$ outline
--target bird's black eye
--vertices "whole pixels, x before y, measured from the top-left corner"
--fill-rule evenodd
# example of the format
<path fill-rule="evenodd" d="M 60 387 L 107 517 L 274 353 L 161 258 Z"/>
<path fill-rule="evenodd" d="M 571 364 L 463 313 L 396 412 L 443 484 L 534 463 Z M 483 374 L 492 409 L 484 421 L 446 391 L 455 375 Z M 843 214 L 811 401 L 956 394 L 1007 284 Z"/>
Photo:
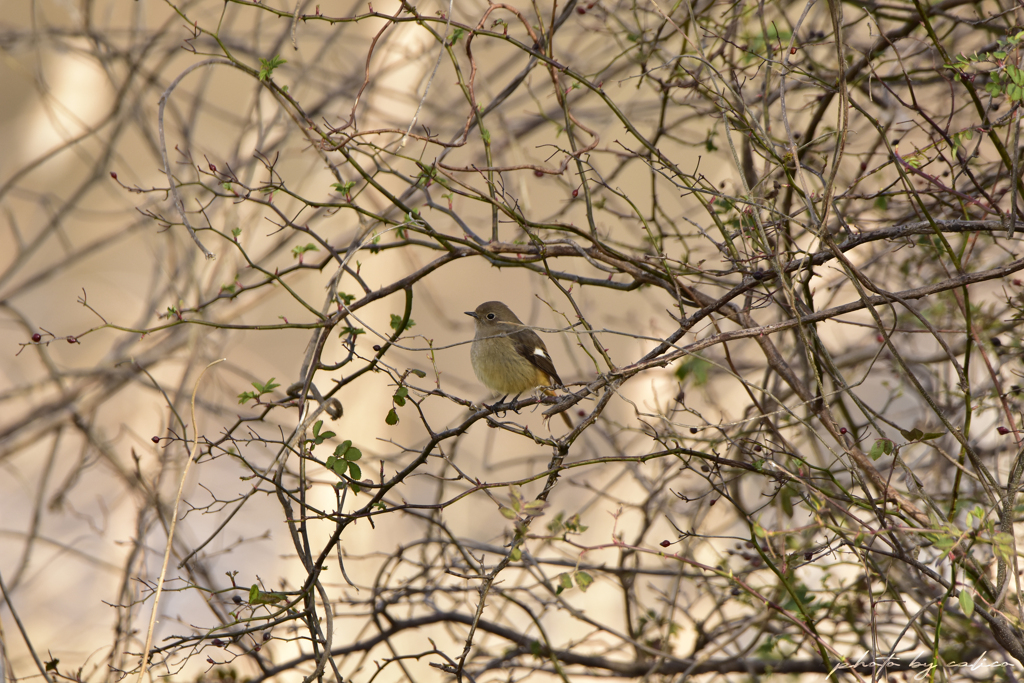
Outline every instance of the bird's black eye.
<path fill-rule="evenodd" d="M 493 320 L 495 318 L 495 314 L 493 313 L 490 313 L 486 316 L 489 320 Z"/>

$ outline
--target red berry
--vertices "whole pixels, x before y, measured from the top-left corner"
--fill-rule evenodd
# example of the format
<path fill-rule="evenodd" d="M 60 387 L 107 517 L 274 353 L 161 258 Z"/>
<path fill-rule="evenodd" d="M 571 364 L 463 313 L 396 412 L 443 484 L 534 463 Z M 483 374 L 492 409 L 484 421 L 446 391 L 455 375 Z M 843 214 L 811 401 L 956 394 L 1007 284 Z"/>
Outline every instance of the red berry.
<path fill-rule="evenodd" d="M 217 169 L 215 165 L 211 163 L 209 165 L 209 170 L 212 172 L 216 173 L 217 171 Z"/>
<path fill-rule="evenodd" d="M 540 170 L 535 170 L 534 173 L 535 177 L 537 177 L 539 178 L 544 176 L 544 173 Z"/>
<path fill-rule="evenodd" d="M 574 198 L 578 197 L 578 189 L 574 189 L 572 193 L 572 197 Z"/>
<path fill-rule="evenodd" d="M 1009 433 L 1010 431 L 1007 427 L 1003 426 L 999 426 L 996 431 L 1001 435 L 1005 435 Z"/>
<path fill-rule="evenodd" d="M 714 499 L 710 501 L 709 506 L 714 506 L 717 501 L 717 499 Z"/>
<path fill-rule="evenodd" d="M 672 543 L 668 540 L 663 540 L 660 544 L 661 547 L 669 547 Z"/>
<path fill-rule="evenodd" d="M 77 343 L 77 339 L 74 336 L 70 336 L 66 339 L 69 344 L 73 344 Z"/>
<path fill-rule="evenodd" d="M 840 434 L 847 434 L 848 431 L 846 427 L 841 427 L 839 431 L 840 431 Z"/>
<path fill-rule="evenodd" d="M 151 440 L 154 444 L 158 444 L 160 441 L 160 437 L 158 436 L 153 436 L 152 438 L 151 436 Z"/>
<path fill-rule="evenodd" d="M 117 176 L 116 172 L 110 172 L 110 177 L 113 179 L 117 180 Z"/>
<path fill-rule="evenodd" d="M 582 6 L 578 6 L 577 8 L 576 6 L 576 12 L 581 15 L 582 15 L 586 13 L 586 9 Z"/>
<path fill-rule="evenodd" d="M 41 341 L 41 335 L 38 333 L 36 333 L 32 335 L 32 341 L 37 343 Z"/>
<path fill-rule="evenodd" d="M 881 334 L 877 334 L 876 337 L 876 341 L 879 343 L 884 343 L 885 340 L 883 335 Z"/>

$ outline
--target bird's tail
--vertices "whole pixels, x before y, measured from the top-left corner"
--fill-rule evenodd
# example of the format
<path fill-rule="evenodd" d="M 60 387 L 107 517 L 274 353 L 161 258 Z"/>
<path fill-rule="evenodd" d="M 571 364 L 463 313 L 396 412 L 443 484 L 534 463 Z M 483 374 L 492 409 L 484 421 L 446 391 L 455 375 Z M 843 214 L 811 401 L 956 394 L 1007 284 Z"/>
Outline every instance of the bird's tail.
<path fill-rule="evenodd" d="M 558 413 L 567 426 L 570 430 L 574 428 L 574 426 L 571 420 L 568 415 L 567 410 L 562 412 Z M 541 391 L 547 396 L 557 396 L 556 392 L 548 389 L 545 389 Z"/>

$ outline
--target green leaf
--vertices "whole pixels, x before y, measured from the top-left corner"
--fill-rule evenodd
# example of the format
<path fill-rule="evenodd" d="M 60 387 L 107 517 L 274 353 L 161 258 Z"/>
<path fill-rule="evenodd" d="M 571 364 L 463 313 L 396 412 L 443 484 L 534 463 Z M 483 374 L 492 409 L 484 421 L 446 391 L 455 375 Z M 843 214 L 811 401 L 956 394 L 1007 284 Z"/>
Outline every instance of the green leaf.
<path fill-rule="evenodd" d="M 278 55 L 273 56 L 270 60 L 262 58 L 259 59 L 261 67 L 258 74 L 259 81 L 264 81 L 271 77 L 276 68 L 281 65 L 287 63 L 287 60 L 283 59 Z"/>
<path fill-rule="evenodd" d="M 385 420 L 387 425 L 392 426 L 398 424 L 399 420 L 396 410 L 393 408 L 389 410 Z"/>
<path fill-rule="evenodd" d="M 408 397 L 409 391 L 407 387 L 402 386 L 398 388 L 394 395 L 393 399 L 396 404 L 401 407 L 405 405 L 405 399 Z"/>
<path fill-rule="evenodd" d="M 681 382 L 685 383 L 687 379 L 692 377 L 695 386 L 700 387 L 706 385 L 708 378 L 708 372 L 711 366 L 710 362 L 696 356 L 690 356 L 681 363 L 675 372 L 677 379 Z"/>
<path fill-rule="evenodd" d="M 992 540 L 993 546 L 993 551 L 997 557 L 1007 563 L 1012 562 L 1013 550 L 1013 544 L 1014 540 L 1012 535 L 1006 532 L 999 532 L 994 535 Z"/>
<path fill-rule="evenodd" d="M 335 437 L 337 435 L 331 431 L 320 433 L 320 429 L 324 421 L 320 420 L 313 425 L 314 444 L 318 445 L 322 444 L 324 440 Z"/>
<path fill-rule="evenodd" d="M 345 454 L 345 459 L 351 463 L 358 460 L 362 457 L 362 453 L 359 449 L 354 447 L 350 447 Z"/>
<path fill-rule="evenodd" d="M 271 377 L 265 384 L 261 384 L 257 382 L 251 382 L 252 386 L 256 388 L 261 394 L 270 392 L 274 389 L 280 386 L 280 384 L 276 383 L 275 378 Z"/>
<path fill-rule="evenodd" d="M 926 537 L 932 541 L 934 548 L 945 554 L 952 550 L 956 543 L 956 536 L 949 533 L 943 534 L 927 534 Z"/>
<path fill-rule="evenodd" d="M 521 550 L 518 546 L 513 548 L 510 554 L 510 559 L 513 561 L 519 561 L 521 558 L 522 552 L 521 554 Z"/>
<path fill-rule="evenodd" d="M 958 598 L 960 606 L 965 615 L 969 618 L 972 616 L 975 606 L 973 597 L 969 591 L 965 588 L 960 591 Z"/>
<path fill-rule="evenodd" d="M 415 326 L 415 321 L 410 318 L 403 326 L 403 317 L 392 313 L 390 316 L 390 327 L 400 333 L 405 331 Z"/>
<path fill-rule="evenodd" d="M 569 589 L 573 587 L 573 582 L 571 576 L 567 573 L 561 573 L 558 578 L 558 583 L 562 588 Z"/>
<path fill-rule="evenodd" d="M 534 515 L 542 514 L 543 510 L 550 504 L 543 500 L 535 499 L 528 502 L 524 505 L 524 510 L 527 514 Z"/>
<path fill-rule="evenodd" d="M 275 604 L 285 599 L 285 595 L 271 592 L 261 592 L 256 604 Z"/>
<path fill-rule="evenodd" d="M 915 428 L 909 431 L 905 430 L 900 430 L 901 435 L 908 441 L 912 442 L 920 440 L 924 434 L 920 429 Z"/>
<path fill-rule="evenodd" d="M 421 379 L 426 377 L 426 372 L 423 371 L 418 369 L 409 369 L 410 373 L 415 375 Z"/>
<path fill-rule="evenodd" d="M 343 194 L 348 195 L 353 187 L 356 185 L 355 181 L 348 181 L 344 183 L 335 183 L 331 184 L 332 188 Z"/>
<path fill-rule="evenodd" d="M 885 452 L 887 441 L 888 440 L 880 439 L 873 443 L 869 452 L 869 456 L 873 460 L 878 460 Z"/>
<path fill-rule="evenodd" d="M 780 492 L 780 501 L 783 512 L 789 518 L 793 518 L 794 510 L 793 499 L 795 492 L 791 487 L 787 485 Z"/>
<path fill-rule="evenodd" d="M 581 591 L 586 592 L 587 590 L 594 581 L 593 577 L 583 571 L 578 571 L 575 577 L 577 586 L 579 587 Z"/>
<path fill-rule="evenodd" d="M 310 244 L 295 246 L 291 251 L 293 258 L 299 258 L 303 255 L 308 252 L 315 252 L 320 250 L 315 244 L 309 243 Z"/>
<path fill-rule="evenodd" d="M 507 519 L 512 520 L 516 519 L 517 515 L 515 511 L 511 509 L 504 506 L 499 506 L 499 511 L 501 515 Z"/>
<path fill-rule="evenodd" d="M 985 510 L 981 506 L 976 504 L 973 508 L 969 511 L 967 516 L 968 526 L 972 526 L 971 521 L 972 517 L 977 519 L 979 523 L 983 521 L 986 515 Z"/>
<path fill-rule="evenodd" d="M 358 480 L 362 479 L 361 468 L 353 462 L 349 462 L 348 466 L 351 478 Z"/>
<path fill-rule="evenodd" d="M 706 149 L 709 153 L 712 152 L 718 151 L 718 148 L 713 141 L 716 131 L 710 130 L 709 131 L 704 143 Z"/>

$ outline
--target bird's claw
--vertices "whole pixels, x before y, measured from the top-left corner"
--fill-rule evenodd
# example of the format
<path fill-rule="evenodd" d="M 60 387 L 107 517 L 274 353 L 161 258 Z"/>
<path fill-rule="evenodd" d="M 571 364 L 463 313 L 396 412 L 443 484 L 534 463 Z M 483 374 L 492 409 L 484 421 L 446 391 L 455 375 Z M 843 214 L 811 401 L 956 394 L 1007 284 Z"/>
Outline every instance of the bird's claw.
<path fill-rule="evenodd" d="M 490 410 L 492 410 L 496 416 L 500 417 L 509 410 L 517 414 L 519 413 L 519 409 L 515 408 L 514 406 L 518 401 L 521 395 L 521 393 L 513 397 L 510 401 L 506 402 L 508 396 L 507 394 L 493 404 L 489 405 L 485 403 L 483 405 Z"/>

